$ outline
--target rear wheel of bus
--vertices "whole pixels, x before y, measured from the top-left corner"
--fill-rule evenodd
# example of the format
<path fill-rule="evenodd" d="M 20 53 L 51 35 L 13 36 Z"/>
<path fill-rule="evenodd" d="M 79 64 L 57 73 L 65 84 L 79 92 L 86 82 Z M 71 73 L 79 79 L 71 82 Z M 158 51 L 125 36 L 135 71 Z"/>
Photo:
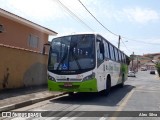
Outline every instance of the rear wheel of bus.
<path fill-rule="evenodd" d="M 73 96 L 74 94 L 74 92 L 69 92 L 68 94 L 69 96 Z"/>
<path fill-rule="evenodd" d="M 122 81 L 119 85 L 122 89 L 124 86 L 124 84 L 125 78 L 123 73 L 122 77 Z"/>

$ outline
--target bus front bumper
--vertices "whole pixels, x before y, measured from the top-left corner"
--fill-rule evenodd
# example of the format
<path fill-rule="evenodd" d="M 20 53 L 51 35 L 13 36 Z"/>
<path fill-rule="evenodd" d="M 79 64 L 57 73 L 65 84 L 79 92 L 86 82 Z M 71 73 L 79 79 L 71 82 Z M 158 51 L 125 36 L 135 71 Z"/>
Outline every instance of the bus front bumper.
<path fill-rule="evenodd" d="M 50 80 L 48 80 L 48 87 L 49 91 L 53 91 L 68 92 L 98 92 L 97 87 L 97 83 L 96 79 L 92 79 L 90 80 L 85 81 L 81 82 L 67 82 L 69 83 L 63 82 L 57 82 Z"/>

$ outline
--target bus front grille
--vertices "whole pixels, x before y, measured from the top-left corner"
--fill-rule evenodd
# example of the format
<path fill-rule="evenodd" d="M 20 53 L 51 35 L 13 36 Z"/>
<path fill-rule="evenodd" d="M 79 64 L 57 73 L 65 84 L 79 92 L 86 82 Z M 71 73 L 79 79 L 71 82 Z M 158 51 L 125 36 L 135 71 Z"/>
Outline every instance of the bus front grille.
<path fill-rule="evenodd" d="M 55 81 L 60 82 L 81 82 L 83 80 L 81 79 L 58 79 Z"/>
<path fill-rule="evenodd" d="M 60 88 L 65 89 L 78 89 L 80 85 L 67 86 L 59 85 Z"/>

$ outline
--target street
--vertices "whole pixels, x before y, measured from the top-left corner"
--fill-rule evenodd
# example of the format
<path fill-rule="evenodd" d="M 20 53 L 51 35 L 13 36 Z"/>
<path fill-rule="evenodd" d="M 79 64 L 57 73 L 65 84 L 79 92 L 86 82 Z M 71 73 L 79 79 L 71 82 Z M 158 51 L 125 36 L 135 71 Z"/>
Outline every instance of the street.
<path fill-rule="evenodd" d="M 0 54 L 1 58 L 0 65 L 0 120 L 160 120 L 160 36 L 158 32 L 160 28 L 160 0 L 155 0 L 150 2 L 145 0 L 137 1 L 139 0 L 129 2 L 125 0 L 120 1 L 116 0 L 38 0 L 0 0 Z"/>
<path fill-rule="evenodd" d="M 34 112 L 43 111 L 49 111 L 51 112 L 45 113 L 46 117 L 38 118 L 26 118 L 30 120 L 33 119 L 52 120 L 80 120 L 84 119 L 91 120 L 89 119 L 95 120 L 99 119 L 100 120 L 134 120 L 136 119 L 141 120 L 156 120 L 160 119 L 159 117 L 156 117 L 156 113 L 151 114 L 151 111 L 160 111 L 160 81 L 157 75 L 152 75 L 147 71 L 138 71 L 140 72 L 136 73 L 136 77 L 128 77 L 128 79 L 125 83 L 125 87 L 121 88 L 117 86 L 111 89 L 111 93 L 107 96 L 103 96 L 97 93 L 76 93 L 75 95 L 71 96 L 65 95 L 34 104 L 29 106 L 14 110 L 15 111 L 36 111 Z M 126 116 L 133 113 L 131 112 L 126 112 L 125 114 L 125 111 L 150 111 L 150 116 L 155 116 L 150 118 L 148 112 L 146 117 L 144 112 L 139 112 L 139 117 L 128 117 Z M 106 117 L 109 115 L 105 114 L 109 111 L 115 111 L 113 112 L 111 113 L 115 116 L 113 117 Z M 117 116 L 121 113 L 116 111 L 124 111 L 124 116 L 119 117 Z M 59 111 L 61 111 L 55 114 L 54 114 L 50 111 Z M 88 112 L 86 117 L 86 111 L 94 111 L 92 112 Z M 15 118 L 13 118 L 14 120 L 19 119 L 19 117 Z M 71 111 L 76 111 L 76 113 L 75 113 Z M 96 112 L 98 111 L 104 111 L 102 112 Z M 65 112 L 60 112 L 62 111 L 67 111 Z M 98 114 L 100 115 L 96 115 L 96 113 Z"/>

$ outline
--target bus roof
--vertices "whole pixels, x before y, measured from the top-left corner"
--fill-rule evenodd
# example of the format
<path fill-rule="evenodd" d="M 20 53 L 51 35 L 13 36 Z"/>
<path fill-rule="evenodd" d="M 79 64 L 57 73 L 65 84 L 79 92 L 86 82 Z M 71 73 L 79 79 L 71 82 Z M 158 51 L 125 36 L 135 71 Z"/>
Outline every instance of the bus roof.
<path fill-rule="evenodd" d="M 79 33 L 72 32 L 74 33 L 67 34 L 63 34 L 55 36 L 54 38 L 63 37 L 73 35 L 77 35 L 90 34 L 95 34 L 95 35 L 99 33 L 91 32 L 77 32 Z"/>
<path fill-rule="evenodd" d="M 106 42 L 110 42 L 109 43 L 120 51 L 127 56 L 129 55 L 127 55 L 122 51 L 114 45 L 108 40 L 100 34 L 95 32 L 79 32 L 77 33 L 73 32 L 75 33 L 61 35 L 58 35 L 52 39 L 56 38 L 68 36 L 73 35 L 81 35 L 86 34 L 90 35 L 88 34 L 98 35 L 102 37 L 106 40 L 108 41 Z"/>

